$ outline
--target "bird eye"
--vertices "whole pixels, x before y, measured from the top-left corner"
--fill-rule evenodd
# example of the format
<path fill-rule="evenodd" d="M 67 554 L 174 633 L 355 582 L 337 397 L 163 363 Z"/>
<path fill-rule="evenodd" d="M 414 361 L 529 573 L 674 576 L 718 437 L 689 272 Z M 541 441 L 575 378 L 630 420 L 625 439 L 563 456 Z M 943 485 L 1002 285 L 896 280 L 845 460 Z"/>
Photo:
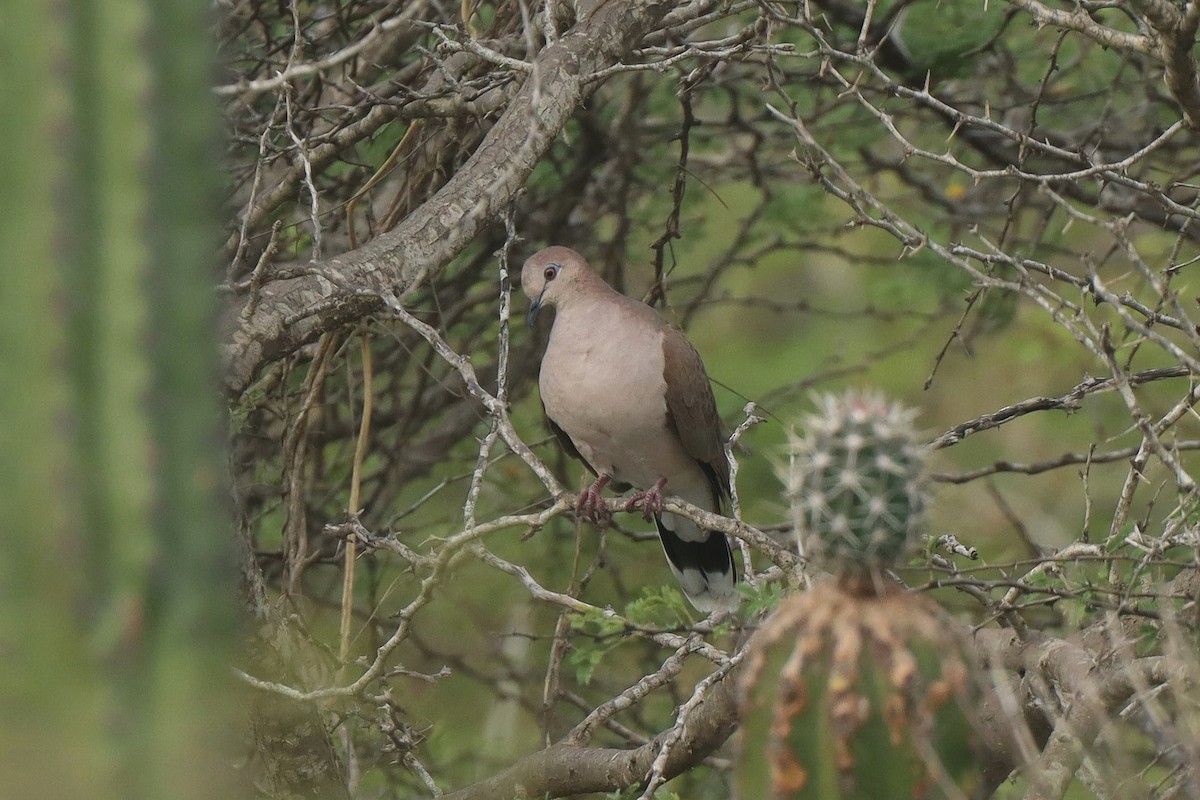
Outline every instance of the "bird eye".
<path fill-rule="evenodd" d="M 557 275 L 560 269 L 559 265 L 553 264 L 546 267 L 544 271 L 544 278 L 547 282 L 553 280 Z"/>

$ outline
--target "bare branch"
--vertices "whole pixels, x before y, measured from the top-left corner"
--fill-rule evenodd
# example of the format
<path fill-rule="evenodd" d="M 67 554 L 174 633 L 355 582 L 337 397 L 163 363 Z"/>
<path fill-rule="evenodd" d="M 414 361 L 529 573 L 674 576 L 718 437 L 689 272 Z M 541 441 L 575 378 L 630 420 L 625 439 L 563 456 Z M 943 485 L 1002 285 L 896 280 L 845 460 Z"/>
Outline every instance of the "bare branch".
<path fill-rule="evenodd" d="M 704 701 L 688 716 L 688 723 L 677 732 L 674 727 L 647 744 L 631 750 L 578 747 L 561 743 L 527 756 L 500 774 L 481 782 L 443 796 L 447 800 L 478 800 L 525 795 L 533 797 L 562 797 L 593 792 L 607 792 L 643 784 L 661 753 L 669 752 L 660 765 L 660 775 L 667 780 L 697 763 L 722 744 L 733 733 L 736 704 L 728 673 L 723 672 L 704 693 Z M 664 747 L 669 738 L 674 740 L 674 744 L 667 752 Z"/>
<path fill-rule="evenodd" d="M 357 250 L 314 264 L 314 277 L 269 283 L 261 293 L 271 299 L 234 331 L 225 350 L 226 384 L 233 397 L 241 394 L 264 365 L 282 357 L 324 332 L 382 309 L 381 297 L 405 298 L 469 244 L 487 221 L 510 201 L 583 98 L 586 77 L 626 53 L 666 9 L 647 0 L 610 0 L 537 55 L 525 85 L 467 163 L 429 200 L 391 232 L 379 236 Z"/>

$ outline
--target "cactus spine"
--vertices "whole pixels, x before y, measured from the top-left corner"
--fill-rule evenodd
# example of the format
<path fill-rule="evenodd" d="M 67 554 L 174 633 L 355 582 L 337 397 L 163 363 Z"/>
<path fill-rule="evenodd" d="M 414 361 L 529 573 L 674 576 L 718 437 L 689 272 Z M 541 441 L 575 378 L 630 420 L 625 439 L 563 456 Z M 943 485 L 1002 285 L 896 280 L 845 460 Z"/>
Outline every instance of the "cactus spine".
<path fill-rule="evenodd" d="M 922 453 L 912 428 L 913 413 L 874 395 L 851 393 L 818 400 L 819 412 L 806 418 L 804 435 L 792 438 L 790 458 L 782 473 L 804 554 L 833 577 L 785 600 L 754 636 L 743 677 L 742 750 L 736 777 L 739 798 L 783 800 L 854 798 L 875 800 L 951 797 L 970 792 L 974 771 L 966 709 L 971 687 L 965 641 L 931 601 L 889 586 L 882 572 L 899 558 L 918 527 L 926 499 L 921 475 Z"/>
<path fill-rule="evenodd" d="M 802 553 L 824 569 L 839 574 L 868 571 L 892 565 L 902 554 L 919 525 L 927 497 L 922 479 L 923 452 L 913 432 L 913 412 L 873 394 L 851 392 L 841 396 L 829 395 L 818 398 L 819 411 L 804 418 L 804 435 L 791 435 L 789 464 L 782 475 Z"/>

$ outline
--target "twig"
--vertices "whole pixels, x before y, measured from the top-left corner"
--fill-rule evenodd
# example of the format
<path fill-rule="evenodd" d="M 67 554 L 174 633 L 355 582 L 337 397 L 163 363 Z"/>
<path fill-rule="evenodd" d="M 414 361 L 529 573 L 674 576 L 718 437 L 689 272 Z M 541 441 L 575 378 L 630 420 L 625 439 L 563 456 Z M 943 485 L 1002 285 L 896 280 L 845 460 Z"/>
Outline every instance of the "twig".
<path fill-rule="evenodd" d="M 293 107 L 290 86 L 284 94 L 286 118 L 286 130 L 295 145 L 297 155 L 303 166 L 305 187 L 307 187 L 310 200 L 310 221 L 312 225 L 312 260 L 321 259 L 322 247 L 322 226 L 320 220 L 320 195 L 316 185 L 313 165 L 309 155 L 308 143 L 298 134 L 294 122 Z"/>
<path fill-rule="evenodd" d="M 960 555 L 976 561 L 979 557 L 978 549 L 972 546 L 966 546 L 959 542 L 955 535 L 947 533 L 938 536 L 935 541 L 935 545 L 954 555 Z"/>
<path fill-rule="evenodd" d="M 704 703 L 710 688 L 725 678 L 728 673 L 740 663 L 746 651 L 742 650 L 733 656 L 725 663 L 698 683 L 687 701 L 679 707 L 675 724 L 661 739 L 658 752 L 647 778 L 647 785 L 638 800 L 651 800 L 655 792 L 667 779 L 667 763 L 675 747 L 684 736 L 684 730 L 693 711 Z"/>
<path fill-rule="evenodd" d="M 421 13 L 428 4 L 429 0 L 414 0 L 405 4 L 404 10 L 398 15 L 374 24 L 365 36 L 348 46 L 318 61 L 298 64 L 293 63 L 272 78 L 237 82 L 216 87 L 212 90 L 219 96 L 252 95 L 274 90 L 296 79 L 312 76 L 346 62 L 355 57 L 384 34 L 399 30 L 411 24 L 412 18 Z"/>
<path fill-rule="evenodd" d="M 261 300 L 261 290 L 266 278 L 267 268 L 277 252 L 279 233 L 282 227 L 282 220 L 276 220 L 272 225 L 269 240 L 249 278 L 248 299 L 240 315 L 243 323 L 253 315 Z"/>
<path fill-rule="evenodd" d="M 734 430 L 723 446 L 729 467 L 731 517 L 738 521 L 742 520 L 741 504 L 737 484 L 739 464 L 734 454 L 734 448 L 744 433 L 753 426 L 766 421 L 765 417 L 757 416 L 757 405 L 751 401 L 744 406 L 743 411 L 745 418 Z M 743 564 L 744 579 L 751 586 L 756 585 L 750 549 L 746 541 L 739 538 L 738 542 Z"/>
<path fill-rule="evenodd" d="M 571 732 L 566 738 L 566 742 L 573 745 L 583 745 L 588 741 L 594 728 L 612 716 L 633 706 L 645 699 L 650 693 L 670 683 L 682 670 L 688 656 L 695 651 L 696 637 L 689 637 L 687 641 L 673 652 L 657 669 L 642 677 L 634 684 L 614 697 L 593 709 Z"/>
<path fill-rule="evenodd" d="M 368 443 L 373 403 L 373 374 L 369 336 L 364 332 L 360 337 L 363 383 L 362 415 L 353 459 L 347 513 L 349 517 L 357 520 L 361 511 L 359 507 L 362 477 L 362 468 Z M 350 647 L 350 635 L 354 598 L 354 582 L 357 550 L 356 537 L 346 537 L 342 595 L 339 658 L 341 664 L 346 665 Z"/>
<path fill-rule="evenodd" d="M 307 543 L 305 493 L 306 493 L 305 466 L 309 418 L 323 386 L 332 354 L 337 350 L 340 339 L 339 333 L 331 332 L 323 336 L 319 342 L 305 381 L 302 405 L 295 415 L 284 442 L 286 509 L 284 536 L 286 554 L 285 567 L 286 577 L 284 583 L 287 593 L 296 593 L 308 558 Z"/>
<path fill-rule="evenodd" d="M 1063 410 L 1069 413 L 1079 410 L 1083 397 L 1099 392 L 1113 391 L 1118 388 L 1116 378 L 1097 378 L 1089 377 L 1065 394 L 1058 397 L 1035 397 L 999 409 L 959 424 L 929 442 L 930 449 L 938 449 L 959 443 L 969 435 L 998 427 L 1020 417 L 1034 412 L 1048 410 Z M 1127 379 L 1131 386 L 1164 379 L 1186 377 L 1193 374 L 1184 366 L 1151 369 L 1129 375 Z"/>

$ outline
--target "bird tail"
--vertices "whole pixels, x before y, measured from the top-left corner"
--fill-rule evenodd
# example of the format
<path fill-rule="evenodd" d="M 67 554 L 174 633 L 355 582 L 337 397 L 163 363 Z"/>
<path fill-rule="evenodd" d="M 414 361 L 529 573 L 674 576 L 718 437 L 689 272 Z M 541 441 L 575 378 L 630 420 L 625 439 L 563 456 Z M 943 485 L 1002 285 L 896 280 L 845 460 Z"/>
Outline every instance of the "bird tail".
<path fill-rule="evenodd" d="M 727 537 L 722 532 L 701 530 L 688 520 L 672 515 L 675 531 L 668 527 L 662 516 L 658 515 L 655 519 L 661 542 L 669 564 L 689 602 L 698 610 L 707 613 L 720 610 L 729 611 L 736 609 L 739 599 L 736 587 L 737 579 L 736 567 Z"/>

